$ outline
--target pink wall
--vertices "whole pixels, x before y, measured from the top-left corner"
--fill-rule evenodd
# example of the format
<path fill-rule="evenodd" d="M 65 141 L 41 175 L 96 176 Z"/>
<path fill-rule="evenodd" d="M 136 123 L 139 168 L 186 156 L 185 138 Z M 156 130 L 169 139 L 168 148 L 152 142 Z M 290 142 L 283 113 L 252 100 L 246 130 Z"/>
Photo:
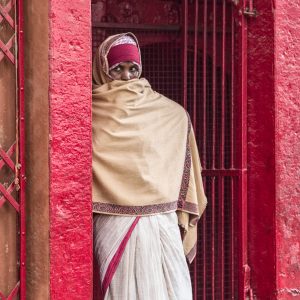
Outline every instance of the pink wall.
<path fill-rule="evenodd" d="M 300 2 L 292 0 L 287 0 L 283 1 L 277 1 L 275 13 L 275 110 L 276 125 L 275 129 L 276 139 L 276 228 L 277 284 L 278 299 L 286 300 L 291 299 L 300 299 L 300 165 L 299 161 L 300 153 L 300 46 L 300 24 L 299 20 Z"/>
<path fill-rule="evenodd" d="M 69 1 L 49 0 L 49 39 L 50 43 L 49 56 L 49 65 L 50 83 L 49 90 L 50 112 L 50 225 L 50 299 L 92 299 L 92 255 L 91 172 L 91 32 L 90 1 Z"/>

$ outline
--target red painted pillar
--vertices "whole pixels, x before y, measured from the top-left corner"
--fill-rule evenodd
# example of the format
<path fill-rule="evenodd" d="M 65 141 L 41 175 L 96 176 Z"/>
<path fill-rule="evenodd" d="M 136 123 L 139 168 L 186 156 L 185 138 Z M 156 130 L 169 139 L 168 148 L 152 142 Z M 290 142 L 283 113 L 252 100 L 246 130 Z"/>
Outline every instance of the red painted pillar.
<path fill-rule="evenodd" d="M 50 110 L 49 114 L 50 130 L 50 265 L 50 299 L 92 299 L 92 248 L 91 175 L 91 24 L 90 1 L 69 1 L 49 0 L 49 48 L 49 94 Z"/>
<path fill-rule="evenodd" d="M 277 299 L 287 300 L 290 299 L 300 299 L 300 164 L 299 160 L 300 154 L 300 52 L 300 28 L 299 17 L 300 5 L 299 1 L 289 0 L 284 1 L 277 1 L 275 12 L 275 95 L 276 141 L 276 246 L 277 290 Z"/>
<path fill-rule="evenodd" d="M 264 300 L 274 299 L 276 288 L 276 258 L 275 203 L 275 120 L 274 113 L 275 109 L 274 88 L 274 16 L 273 12 L 272 1 L 266 0 L 255 1 L 255 8 L 259 14 L 257 18 L 248 18 L 248 139 L 248 262 L 251 269 L 250 275 L 251 285 L 255 299 Z"/>
<path fill-rule="evenodd" d="M 299 76 L 300 64 L 300 50 L 299 46 L 300 34 L 299 14 L 300 4 L 296 1 L 276 1 L 263 0 L 255 2 L 255 7 L 259 13 L 258 17 L 249 20 L 248 48 L 248 157 L 249 169 L 248 184 L 248 246 L 249 264 L 251 268 L 251 285 L 255 299 L 300 299 L 300 220 L 299 216 L 300 198 L 299 146 L 300 128 L 300 80 Z"/>

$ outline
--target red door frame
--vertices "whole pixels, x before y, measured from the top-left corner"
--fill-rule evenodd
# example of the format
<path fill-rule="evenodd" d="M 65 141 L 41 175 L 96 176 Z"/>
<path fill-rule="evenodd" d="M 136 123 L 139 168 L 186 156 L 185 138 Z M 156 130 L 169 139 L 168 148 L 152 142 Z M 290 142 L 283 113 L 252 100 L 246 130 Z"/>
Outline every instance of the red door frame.
<path fill-rule="evenodd" d="M 18 142 L 19 152 L 19 164 L 16 169 L 19 169 L 19 180 L 20 188 L 19 192 L 20 214 L 20 300 L 26 300 L 26 218 L 25 209 L 26 201 L 25 194 L 26 190 L 25 161 L 25 108 L 24 85 L 24 21 L 23 4 L 23 0 L 18 0 L 17 4 L 18 14 L 18 24 L 17 28 L 18 44 L 18 68 L 17 66 L 18 74 L 18 118 L 19 138 Z"/>
<path fill-rule="evenodd" d="M 15 178 L 7 188 L 0 183 L 1 194 L 0 203 L 0 209 L 5 202 L 9 202 L 16 210 L 18 217 L 18 234 L 15 239 L 18 239 L 18 265 L 14 266 L 19 270 L 19 279 L 15 286 L 8 296 L 3 295 L 0 290 L 1 300 L 12 299 L 18 295 L 21 300 L 26 300 L 26 232 L 25 223 L 26 219 L 25 210 L 25 190 L 26 186 L 25 167 L 25 135 L 24 76 L 24 41 L 23 30 L 24 26 L 23 9 L 23 0 L 14 1 L 13 0 L 6 2 L 5 6 L 0 5 L 0 22 L 7 22 L 15 32 L 6 44 L 0 40 L 1 55 L 0 60 L 6 59 L 11 63 L 15 65 L 16 71 L 15 83 L 16 87 L 16 102 L 13 98 L 11 103 L 16 106 L 16 140 L 7 151 L 0 147 L 1 169 L 5 164 L 14 172 Z M 11 194 L 15 191 L 17 192 L 17 197 L 15 200 Z M 14 53 L 10 50 L 14 47 Z M 12 157 L 15 155 L 15 163 Z M 12 17 L 14 14 L 14 20 Z"/>
<path fill-rule="evenodd" d="M 239 2 L 236 18 L 238 22 L 238 45 L 237 43 L 238 51 L 238 61 L 237 76 L 238 78 L 236 88 L 236 95 L 239 100 L 237 102 L 239 106 L 238 109 L 238 120 L 239 126 L 237 126 L 238 132 L 237 136 L 239 145 L 239 150 L 237 158 L 237 163 L 240 170 L 239 174 L 238 203 L 238 212 L 239 220 L 238 224 L 239 242 L 239 248 L 238 252 L 239 256 L 238 264 L 239 274 L 239 298 L 244 299 L 248 296 L 251 300 L 250 279 L 250 268 L 248 265 L 248 255 L 247 251 L 248 247 L 247 208 L 247 148 L 248 144 L 247 135 L 247 100 L 248 102 L 247 93 L 247 80 L 248 76 L 247 71 L 247 20 L 244 13 L 248 8 L 248 0 L 244 0 Z"/>
<path fill-rule="evenodd" d="M 272 208 L 263 207 L 257 213 L 257 207 L 266 197 L 269 199 L 273 198 L 275 194 L 274 178 L 267 172 L 261 169 L 257 162 L 263 163 L 271 155 L 274 159 L 274 152 L 272 136 L 270 143 L 265 148 L 256 150 L 250 145 L 251 151 L 250 155 L 251 171 L 247 173 L 251 181 L 251 188 L 249 196 L 251 202 L 250 213 L 252 232 L 249 237 L 251 262 L 251 266 L 255 272 L 255 277 L 252 273 L 252 285 L 255 289 L 258 295 L 268 296 L 276 290 L 276 270 L 274 266 L 276 262 L 274 238 L 276 237 L 275 233 L 269 234 L 269 227 L 264 220 L 265 214 L 275 225 L 275 203 L 270 200 Z M 268 78 L 268 89 L 264 84 L 263 75 L 262 71 L 269 75 L 273 72 L 272 68 L 274 63 L 273 52 L 265 49 L 263 42 L 260 38 L 265 37 L 269 47 L 274 41 L 273 37 L 274 35 L 273 28 L 274 20 L 271 1 L 263 1 L 256 2 L 257 9 L 262 16 L 252 23 L 250 29 L 252 38 L 249 44 L 251 54 L 248 59 L 250 62 L 248 69 L 250 71 L 249 80 L 256 83 L 249 87 L 251 99 L 259 98 L 258 102 L 262 103 L 265 112 L 269 112 L 270 100 L 274 98 L 274 93 L 273 89 L 274 81 L 272 77 Z M 22 248 L 20 254 L 23 255 L 20 262 L 22 266 L 25 266 L 25 238 L 26 234 L 24 225 L 25 221 L 24 209 L 25 195 L 23 195 L 20 205 L 23 212 L 20 221 L 21 230 L 20 245 Z M 19 7 L 18 12 L 19 33 L 18 38 L 19 55 L 18 62 L 22 65 L 23 55 L 22 4 L 23 0 L 17 1 Z M 264 125 L 266 135 L 256 135 L 255 140 L 263 143 L 266 136 L 270 137 L 270 132 L 274 133 L 274 126 L 272 116 L 268 116 L 269 123 Z M 25 281 L 26 279 L 25 268 L 20 267 L 21 289 L 21 299 L 25 299 Z M 261 176 L 266 177 L 271 185 L 271 190 L 268 192 L 258 188 Z M 22 140 L 24 133 L 23 129 L 24 117 L 20 115 L 19 129 L 20 135 L 20 148 L 24 149 L 24 144 Z M 251 112 L 256 114 L 261 121 L 266 116 L 259 116 L 262 109 L 261 103 L 258 109 L 251 104 Z M 19 70 L 19 99 L 23 99 L 22 82 L 22 67 Z M 260 271 L 262 257 L 270 275 L 267 279 Z M 20 193 L 24 192 L 25 184 L 24 172 L 20 171 L 20 182 L 23 186 Z M 242 279 L 243 285 L 240 290 L 247 285 L 248 275 L 244 274 Z M 250 120 L 252 128 L 256 129 L 255 120 Z M 68 14 L 71 7 L 64 7 L 65 14 Z M 245 249 L 246 239 L 241 244 L 241 248 Z M 258 238 L 262 238 L 267 243 L 259 243 Z M 19 157 L 21 164 L 24 167 L 23 157 Z M 83 264 L 87 265 L 91 263 L 89 258 Z M 241 259 L 240 266 L 244 266 L 245 260 Z M 90 16 L 88 12 L 84 17 L 89 20 Z M 22 106 L 18 108 L 21 115 L 23 109 Z M 250 140 L 252 141 L 254 133 L 250 133 Z M 262 58 L 264 66 L 259 65 Z M 246 257 L 244 250 L 241 258 Z M 242 211 L 245 211 L 246 207 L 242 206 Z M 244 229 L 246 224 L 241 223 Z M 53 44 L 50 51 L 54 49 Z M 244 176 L 242 171 L 240 176 Z M 270 152 L 270 155 L 264 155 Z"/>

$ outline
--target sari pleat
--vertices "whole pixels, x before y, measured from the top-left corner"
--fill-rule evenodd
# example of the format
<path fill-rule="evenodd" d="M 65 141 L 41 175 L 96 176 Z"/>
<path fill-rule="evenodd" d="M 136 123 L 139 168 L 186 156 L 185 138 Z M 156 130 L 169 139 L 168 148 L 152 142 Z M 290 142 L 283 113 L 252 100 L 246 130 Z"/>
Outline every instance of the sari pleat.
<path fill-rule="evenodd" d="M 105 300 L 173 300 L 192 300 L 192 291 L 189 272 L 183 249 L 181 238 L 178 226 L 177 214 L 171 213 L 140 217 L 138 222 L 132 231 L 129 239 L 126 244 L 124 251 L 104 296 Z M 94 216 L 94 238 L 95 256 L 98 262 L 100 275 L 99 284 L 102 284 L 109 265 L 119 248 L 135 220 L 136 217 L 101 215 Z"/>

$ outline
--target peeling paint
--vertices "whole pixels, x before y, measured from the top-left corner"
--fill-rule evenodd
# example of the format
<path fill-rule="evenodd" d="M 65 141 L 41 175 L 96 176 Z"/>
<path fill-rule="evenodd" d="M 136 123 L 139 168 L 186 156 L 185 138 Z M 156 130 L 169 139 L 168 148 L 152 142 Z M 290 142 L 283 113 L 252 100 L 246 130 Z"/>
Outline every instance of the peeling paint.
<path fill-rule="evenodd" d="M 277 292 L 278 295 L 287 294 L 294 296 L 300 296 L 300 288 L 286 288 L 278 290 L 278 294 Z"/>

